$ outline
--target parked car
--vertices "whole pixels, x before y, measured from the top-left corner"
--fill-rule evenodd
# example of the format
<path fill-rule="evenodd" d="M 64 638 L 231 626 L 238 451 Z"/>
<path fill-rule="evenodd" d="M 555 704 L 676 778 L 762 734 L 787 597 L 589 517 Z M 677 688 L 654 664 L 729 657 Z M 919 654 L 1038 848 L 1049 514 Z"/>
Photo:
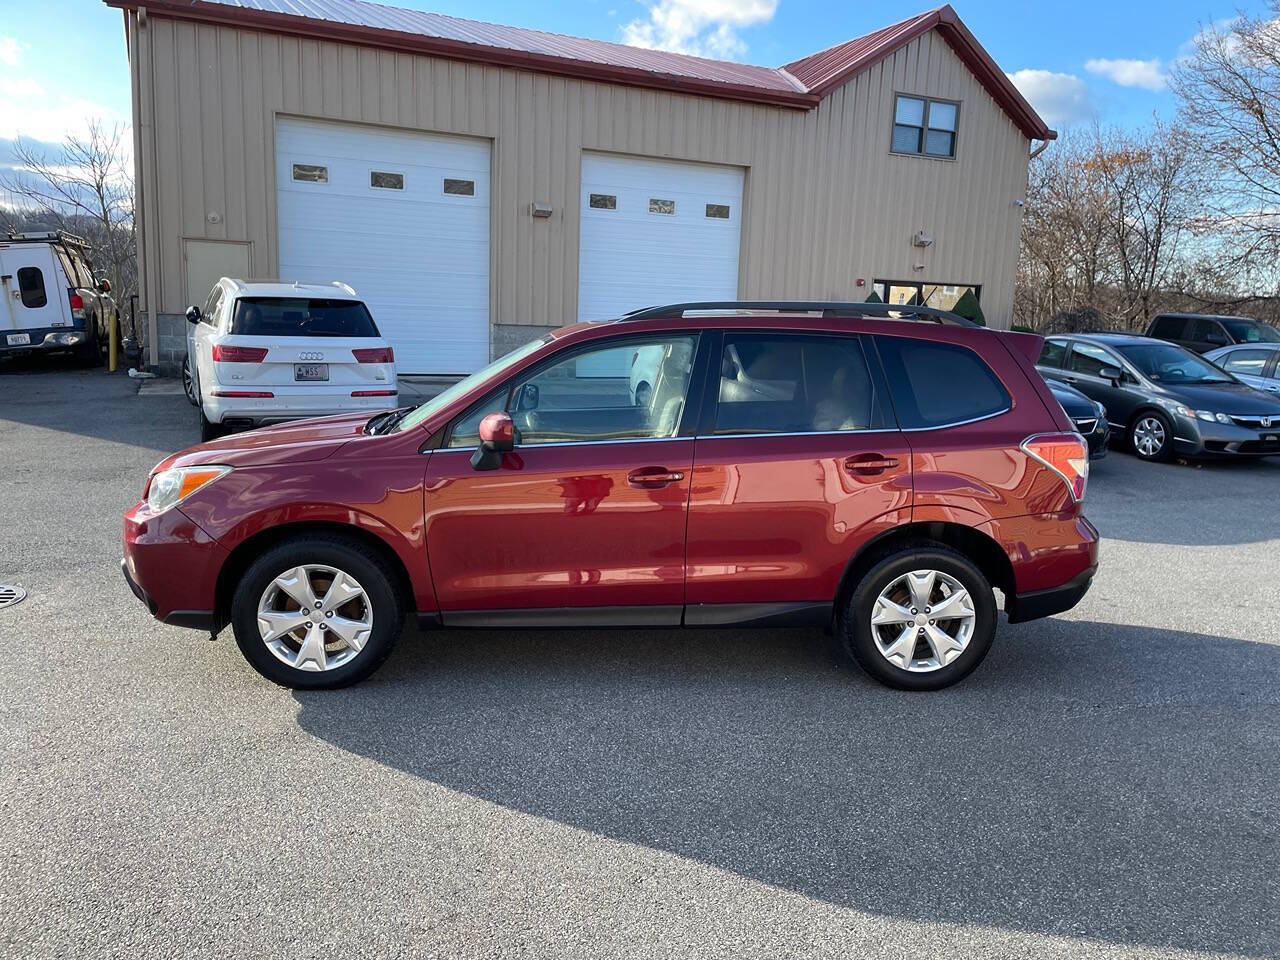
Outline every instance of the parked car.
<path fill-rule="evenodd" d="M 1176 313 L 1165 313 L 1155 316 L 1147 328 L 1147 336 L 1172 342 L 1200 353 L 1230 344 L 1264 342 L 1280 343 L 1280 330 L 1264 322 L 1245 317 Z"/>
<path fill-rule="evenodd" d="M 1089 467 L 1087 447 L 1033 366 L 1041 337 L 992 331 L 936 309 L 892 309 L 933 323 L 890 318 L 883 305 L 752 304 L 660 306 L 611 322 L 574 324 L 521 347 L 415 409 L 344 416 L 267 428 L 193 447 L 158 463 L 124 522 L 124 573 L 135 594 L 164 622 L 216 631 L 229 622 L 245 658 L 267 678 L 292 687 L 335 687 L 365 678 L 388 656 L 408 609 L 427 627 L 635 627 L 809 625 L 831 627 L 836 649 L 886 685 L 919 690 L 943 688 L 967 675 L 985 657 L 997 628 L 996 587 L 1012 623 L 1072 608 L 1089 588 L 1098 560 L 1098 534 L 1081 513 Z M 635 404 L 625 361 L 647 346 L 662 349 L 648 404 Z M 740 312 L 686 317 L 697 308 Z"/>
<path fill-rule="evenodd" d="M 223 278 L 214 286 L 204 307 L 188 307 L 188 348 L 182 377 L 189 401 L 199 407 L 202 440 L 212 440 L 231 427 L 247 427 L 342 413 L 360 412 L 367 417 L 371 412 L 395 406 L 398 393 L 393 348 L 381 336 L 370 312 L 348 284 L 305 284 Z"/>
<path fill-rule="evenodd" d="M 4 301 L 0 318 L 0 358 L 34 352 L 69 352 L 86 365 L 100 365 L 111 313 L 115 308 L 108 279 L 94 277 L 85 241 L 65 232 L 16 233 L 0 240 L 0 298 Z"/>
<path fill-rule="evenodd" d="M 1093 400 L 1074 388 L 1060 381 L 1051 379 L 1046 382 L 1054 396 L 1078 431 L 1088 442 L 1090 459 L 1101 459 L 1107 455 L 1110 431 L 1105 405 Z"/>
<path fill-rule="evenodd" d="M 1193 352 L 1171 343 L 1140 336 L 1113 334 L 1079 334 L 1047 338 L 1036 366 L 1046 378 L 1065 382 L 1106 407 L 1112 429 L 1123 432 L 1133 452 L 1144 460 L 1167 460 L 1176 453 L 1186 457 L 1263 455 L 1280 453 L 1280 399 L 1254 389 Z"/>
<path fill-rule="evenodd" d="M 1205 354 L 1205 358 L 1250 386 L 1271 393 L 1280 394 L 1280 343 L 1260 342 L 1223 347 Z"/>

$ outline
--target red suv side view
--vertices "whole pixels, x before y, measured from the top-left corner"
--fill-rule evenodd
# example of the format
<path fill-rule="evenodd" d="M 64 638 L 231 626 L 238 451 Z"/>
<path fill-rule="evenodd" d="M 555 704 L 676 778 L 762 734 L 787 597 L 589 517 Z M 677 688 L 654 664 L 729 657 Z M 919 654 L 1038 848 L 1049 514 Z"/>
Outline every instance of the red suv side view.
<path fill-rule="evenodd" d="M 141 502 L 125 514 L 123 570 L 133 591 L 161 621 L 217 632 L 229 622 L 245 658 L 268 679 L 297 688 L 337 687 L 365 678 L 387 658 L 410 610 L 424 627 L 636 627 L 810 625 L 829 628 L 836 650 L 885 684 L 915 690 L 942 688 L 969 674 L 987 654 L 997 624 L 996 588 L 1013 623 L 1070 609 L 1085 595 L 1097 566 L 1098 534 L 1080 511 L 1088 473 L 1088 449 L 1034 368 L 1042 338 L 987 330 L 938 310 L 865 304 L 717 303 L 661 306 L 611 321 L 570 325 L 509 354 L 416 409 L 332 417 L 262 429 L 192 447 L 159 463 L 148 479 Z"/>

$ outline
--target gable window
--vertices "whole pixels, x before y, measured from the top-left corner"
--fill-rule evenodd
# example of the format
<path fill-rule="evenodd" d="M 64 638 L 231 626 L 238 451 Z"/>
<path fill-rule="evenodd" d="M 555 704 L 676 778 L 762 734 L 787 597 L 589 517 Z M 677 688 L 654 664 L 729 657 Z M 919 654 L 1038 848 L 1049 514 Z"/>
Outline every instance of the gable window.
<path fill-rule="evenodd" d="M 921 155 L 944 158 L 953 158 L 955 153 L 958 113 L 958 104 L 947 101 L 900 95 L 895 98 L 895 108 L 891 150 L 895 153 Z"/>

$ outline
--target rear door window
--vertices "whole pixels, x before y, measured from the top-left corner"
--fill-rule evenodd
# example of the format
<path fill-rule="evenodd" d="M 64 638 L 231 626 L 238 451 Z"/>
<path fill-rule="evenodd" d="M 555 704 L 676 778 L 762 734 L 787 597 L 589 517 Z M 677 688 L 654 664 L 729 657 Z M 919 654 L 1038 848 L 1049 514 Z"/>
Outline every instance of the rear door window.
<path fill-rule="evenodd" d="M 1054 368 L 1061 368 L 1067 352 L 1067 343 L 1064 341 L 1046 340 L 1036 365 Z"/>
<path fill-rule="evenodd" d="M 1068 369 L 1074 372 L 1093 377 L 1103 378 L 1102 370 L 1107 367 L 1120 368 L 1120 362 L 1101 348 L 1085 343 L 1076 342 L 1073 346 L 1068 363 Z"/>
<path fill-rule="evenodd" d="M 1158 316 L 1154 321 L 1151 328 L 1150 335 L 1157 338 L 1180 339 L 1186 323 L 1186 318 L 1168 316 Z"/>
<path fill-rule="evenodd" d="M 339 299 L 246 297 L 236 302 L 230 330 L 231 335 L 267 337 L 333 337 L 370 338 L 380 336 L 371 315 L 362 302 Z"/>
<path fill-rule="evenodd" d="M 860 341 L 857 337 L 727 333 L 722 352 L 714 433 L 724 435 L 839 432 L 886 427 L 887 419 L 873 382 Z"/>
<path fill-rule="evenodd" d="M 17 270 L 17 279 L 21 302 L 24 307 L 31 308 L 40 308 L 46 306 L 48 302 L 42 270 L 37 267 L 22 267 Z"/>
<path fill-rule="evenodd" d="M 1263 375 L 1268 359 L 1272 356 L 1271 351 L 1251 349 L 1233 350 L 1219 365 L 1232 374 L 1241 374 L 1259 377 Z"/>
<path fill-rule="evenodd" d="M 972 350 L 958 345 L 898 337 L 878 336 L 876 342 L 883 363 L 899 424 L 904 429 L 928 429 L 978 420 L 1004 412 L 1011 408 L 1011 398 L 1001 381 L 985 362 Z"/>

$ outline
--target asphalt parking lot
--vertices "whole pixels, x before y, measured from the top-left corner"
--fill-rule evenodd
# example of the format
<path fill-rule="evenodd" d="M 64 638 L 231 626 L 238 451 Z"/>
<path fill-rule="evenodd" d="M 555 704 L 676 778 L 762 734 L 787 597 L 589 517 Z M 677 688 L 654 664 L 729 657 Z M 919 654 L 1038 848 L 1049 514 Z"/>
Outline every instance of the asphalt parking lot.
<path fill-rule="evenodd" d="M 217 641 L 151 620 L 120 578 L 120 519 L 157 459 L 198 439 L 195 414 L 181 396 L 139 396 L 127 377 L 41 366 L 0 372 L 0 582 L 22 583 L 30 599 L 0 613 L 2 760 L 0 767 L 0 954 L 16 957 L 659 957 L 1280 957 L 1280 462 L 1150 466 L 1118 451 L 1094 468 L 1086 512 L 1104 534 L 1101 575 L 1079 608 L 1045 622 L 1001 627 L 988 661 L 961 686 L 926 696 L 894 692 L 828 662 L 810 631 L 479 633 L 407 631 L 395 655 L 370 682 L 339 693 L 294 693 L 269 685 L 243 662 L 228 630 Z"/>

